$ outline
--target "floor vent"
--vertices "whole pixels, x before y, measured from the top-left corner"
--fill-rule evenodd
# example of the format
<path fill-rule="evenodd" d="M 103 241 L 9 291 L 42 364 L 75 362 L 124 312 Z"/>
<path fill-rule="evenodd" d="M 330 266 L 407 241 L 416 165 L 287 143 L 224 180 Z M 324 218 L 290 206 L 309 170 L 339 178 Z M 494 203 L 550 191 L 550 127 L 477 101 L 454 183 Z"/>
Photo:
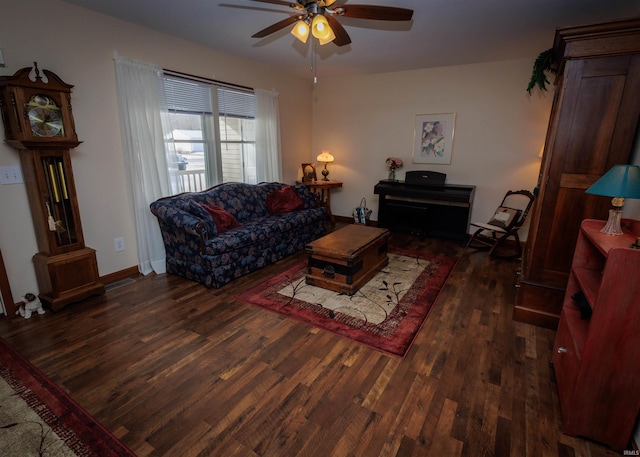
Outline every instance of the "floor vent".
<path fill-rule="evenodd" d="M 113 282 L 106 285 L 105 286 L 105 290 L 108 291 L 116 289 L 136 282 L 136 280 L 132 278 L 124 278 L 124 279 Z"/>

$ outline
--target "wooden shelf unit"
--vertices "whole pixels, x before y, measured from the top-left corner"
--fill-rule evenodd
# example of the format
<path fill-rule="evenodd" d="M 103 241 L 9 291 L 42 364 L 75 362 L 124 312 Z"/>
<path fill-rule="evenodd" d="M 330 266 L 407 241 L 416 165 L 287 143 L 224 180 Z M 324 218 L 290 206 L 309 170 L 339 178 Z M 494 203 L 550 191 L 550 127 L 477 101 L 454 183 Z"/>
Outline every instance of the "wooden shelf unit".
<path fill-rule="evenodd" d="M 624 235 L 618 236 L 599 233 L 606 221 L 586 219 L 581 225 L 563 304 L 552 357 L 562 412 L 564 433 L 574 436 L 582 436 L 606 444 L 617 450 L 627 449 L 636 419 L 640 410 L 640 266 L 640 249 L 630 248 L 640 235 L 640 222 L 628 219 L 622 221 Z M 572 296 L 581 290 L 593 312 L 589 320 L 582 319 L 577 303 Z"/>

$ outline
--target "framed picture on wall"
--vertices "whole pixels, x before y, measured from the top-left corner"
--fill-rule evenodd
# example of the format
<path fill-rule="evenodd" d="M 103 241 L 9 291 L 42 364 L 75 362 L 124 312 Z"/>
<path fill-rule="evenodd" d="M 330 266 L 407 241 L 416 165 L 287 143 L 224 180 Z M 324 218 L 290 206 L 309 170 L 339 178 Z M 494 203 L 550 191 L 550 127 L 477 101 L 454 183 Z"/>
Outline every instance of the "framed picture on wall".
<path fill-rule="evenodd" d="M 313 163 L 302 163 L 302 171 L 303 173 L 302 178 L 302 182 L 308 182 L 317 181 L 317 177 L 316 173 L 315 164 Z"/>
<path fill-rule="evenodd" d="M 413 163 L 426 164 L 451 164 L 451 159 L 454 134 L 455 118 L 455 113 L 441 113 L 437 114 L 424 114 L 416 115 L 414 129 L 414 140 Z"/>

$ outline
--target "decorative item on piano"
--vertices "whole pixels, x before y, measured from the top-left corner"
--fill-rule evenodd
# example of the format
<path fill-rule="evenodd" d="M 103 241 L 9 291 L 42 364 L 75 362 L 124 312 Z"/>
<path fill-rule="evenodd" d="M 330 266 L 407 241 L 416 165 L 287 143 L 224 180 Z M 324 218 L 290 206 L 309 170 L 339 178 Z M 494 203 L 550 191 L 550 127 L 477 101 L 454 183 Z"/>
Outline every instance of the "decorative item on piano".
<path fill-rule="evenodd" d="M 388 157 L 386 160 L 386 165 L 389 170 L 388 180 L 396 180 L 395 173 L 396 169 L 399 169 L 403 167 L 403 163 L 402 159 L 394 157 Z"/>

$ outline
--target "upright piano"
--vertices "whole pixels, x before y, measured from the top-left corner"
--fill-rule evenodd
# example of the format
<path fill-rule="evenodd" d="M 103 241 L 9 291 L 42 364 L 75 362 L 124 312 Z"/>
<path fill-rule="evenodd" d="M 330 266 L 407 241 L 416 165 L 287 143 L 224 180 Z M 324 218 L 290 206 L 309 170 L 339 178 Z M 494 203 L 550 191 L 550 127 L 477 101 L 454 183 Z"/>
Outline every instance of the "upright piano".
<path fill-rule="evenodd" d="M 475 186 L 445 184 L 446 175 L 442 173 L 426 171 L 411 171 L 406 173 L 405 181 L 382 180 L 374 187 L 374 194 L 379 195 L 378 218 L 378 227 L 387 228 L 393 231 L 400 231 L 413 233 L 423 236 L 427 235 L 462 240 L 466 240 L 469 231 L 470 217 L 475 191 Z"/>

